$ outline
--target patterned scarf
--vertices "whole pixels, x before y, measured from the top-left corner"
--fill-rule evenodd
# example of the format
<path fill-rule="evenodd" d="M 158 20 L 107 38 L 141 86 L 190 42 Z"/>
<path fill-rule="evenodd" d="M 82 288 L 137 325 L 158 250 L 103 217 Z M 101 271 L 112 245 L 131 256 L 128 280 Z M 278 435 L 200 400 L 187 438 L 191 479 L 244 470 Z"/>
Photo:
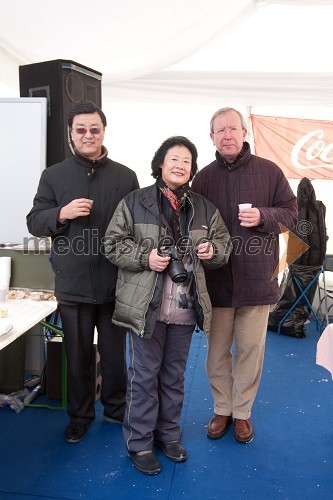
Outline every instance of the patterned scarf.
<path fill-rule="evenodd" d="M 156 182 L 158 187 L 164 196 L 168 201 L 172 210 L 171 211 L 171 217 L 164 213 L 171 227 L 173 232 L 173 236 L 176 242 L 181 236 L 181 233 L 179 217 L 179 213 L 180 209 L 184 206 L 188 199 L 190 188 L 188 183 L 187 183 L 173 191 L 171 189 L 162 179 L 163 178 L 158 178 Z"/>

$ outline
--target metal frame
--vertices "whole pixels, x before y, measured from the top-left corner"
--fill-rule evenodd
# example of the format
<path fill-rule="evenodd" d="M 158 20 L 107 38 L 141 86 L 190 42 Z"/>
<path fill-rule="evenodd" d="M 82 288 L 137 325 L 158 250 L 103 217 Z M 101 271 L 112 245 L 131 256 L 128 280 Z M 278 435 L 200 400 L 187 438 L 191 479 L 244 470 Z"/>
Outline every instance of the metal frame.
<path fill-rule="evenodd" d="M 292 279 L 301 293 L 290 309 L 286 313 L 279 323 L 278 329 L 277 333 L 280 334 L 282 325 L 286 319 L 291 313 L 297 305 L 304 298 L 315 319 L 317 325 L 317 329 L 319 328 L 320 331 L 322 331 L 322 322 L 319 318 L 317 314 L 314 310 L 313 307 L 306 294 L 311 287 L 315 284 L 319 276 L 323 272 L 323 268 L 320 269 L 307 285 L 304 290 L 302 288 L 297 278 L 293 275 L 291 271 Z"/>
<path fill-rule="evenodd" d="M 333 299 L 333 286 L 327 287 L 327 284 L 325 274 L 326 271 L 333 272 L 333 254 L 328 254 L 325 258 L 323 265 L 323 274 L 322 287 L 318 281 L 318 287 L 319 305 L 317 310 L 317 314 L 321 316 L 322 320 L 322 324 L 324 322 L 323 317 L 325 317 L 326 323 L 326 327 L 329 323 L 329 312 L 333 305 L 328 306 L 328 298 Z M 324 304 L 326 310 L 322 310 Z"/>
<path fill-rule="evenodd" d="M 64 335 L 62 330 L 60 327 L 43 320 L 38 323 L 45 328 L 52 331 L 55 335 L 62 337 L 62 367 L 61 371 L 62 375 L 62 390 L 61 392 L 62 396 L 61 401 L 61 405 L 51 405 L 44 403 L 40 404 L 36 403 L 31 403 L 25 404 L 25 407 L 43 408 L 47 408 L 53 410 L 67 410 L 67 360 L 64 339 L 63 340 Z"/>

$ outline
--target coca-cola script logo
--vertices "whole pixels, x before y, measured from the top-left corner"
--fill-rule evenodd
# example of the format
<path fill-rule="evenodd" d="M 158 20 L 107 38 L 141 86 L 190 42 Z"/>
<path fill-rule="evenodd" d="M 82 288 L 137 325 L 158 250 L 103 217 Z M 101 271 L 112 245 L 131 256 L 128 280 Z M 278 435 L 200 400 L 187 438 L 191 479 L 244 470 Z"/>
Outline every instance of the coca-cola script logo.
<path fill-rule="evenodd" d="M 333 142 L 326 145 L 324 138 L 324 131 L 319 129 L 311 131 L 306 134 L 299 139 L 294 146 L 291 153 L 291 161 L 294 167 L 304 170 L 312 168 L 333 168 Z M 317 160 L 315 164 L 311 164 L 316 158 Z M 319 159 L 322 163 L 318 164 Z"/>

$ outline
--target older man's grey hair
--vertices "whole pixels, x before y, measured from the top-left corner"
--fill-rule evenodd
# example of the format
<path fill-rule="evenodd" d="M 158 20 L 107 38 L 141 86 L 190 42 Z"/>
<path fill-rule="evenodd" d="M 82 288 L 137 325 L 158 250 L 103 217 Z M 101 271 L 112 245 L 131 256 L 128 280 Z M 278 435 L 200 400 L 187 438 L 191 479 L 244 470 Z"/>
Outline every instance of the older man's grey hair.
<path fill-rule="evenodd" d="M 240 113 L 237 109 L 230 107 L 223 107 L 225 108 L 221 108 L 214 113 L 211 119 L 210 124 L 210 130 L 213 134 L 214 132 L 214 122 L 215 118 L 221 115 L 225 114 L 230 111 L 233 111 L 237 113 L 240 118 L 243 130 L 247 131 L 247 125 L 244 117 L 241 112 Z"/>

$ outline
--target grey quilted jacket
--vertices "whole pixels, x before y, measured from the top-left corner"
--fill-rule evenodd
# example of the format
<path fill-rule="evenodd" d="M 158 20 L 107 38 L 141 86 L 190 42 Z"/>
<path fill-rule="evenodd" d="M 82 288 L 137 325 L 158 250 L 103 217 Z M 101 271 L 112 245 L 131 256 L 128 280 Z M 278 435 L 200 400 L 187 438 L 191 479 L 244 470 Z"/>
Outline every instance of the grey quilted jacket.
<path fill-rule="evenodd" d="M 171 234 L 170 229 L 166 220 L 159 210 L 159 200 L 160 192 L 155 184 L 133 192 L 126 196 L 119 204 L 109 224 L 105 238 L 105 245 L 106 257 L 114 264 L 118 266 L 118 279 L 116 289 L 116 303 L 113 321 L 116 325 L 122 326 L 141 336 L 151 337 L 161 304 L 164 274 L 150 270 L 148 266 L 148 256 L 152 249 L 157 247 L 160 238 Z M 198 326 L 208 335 L 211 316 L 211 304 L 206 286 L 204 266 L 213 269 L 224 265 L 228 260 L 231 249 L 231 241 L 229 233 L 219 212 L 213 204 L 198 194 L 190 193 L 190 213 L 187 218 L 189 222 L 188 233 L 191 243 L 190 250 L 193 260 L 193 267 L 196 285 L 196 317 Z M 202 239 L 209 239 L 214 246 L 214 255 L 210 261 L 201 261 L 196 257 L 195 249 Z"/>

